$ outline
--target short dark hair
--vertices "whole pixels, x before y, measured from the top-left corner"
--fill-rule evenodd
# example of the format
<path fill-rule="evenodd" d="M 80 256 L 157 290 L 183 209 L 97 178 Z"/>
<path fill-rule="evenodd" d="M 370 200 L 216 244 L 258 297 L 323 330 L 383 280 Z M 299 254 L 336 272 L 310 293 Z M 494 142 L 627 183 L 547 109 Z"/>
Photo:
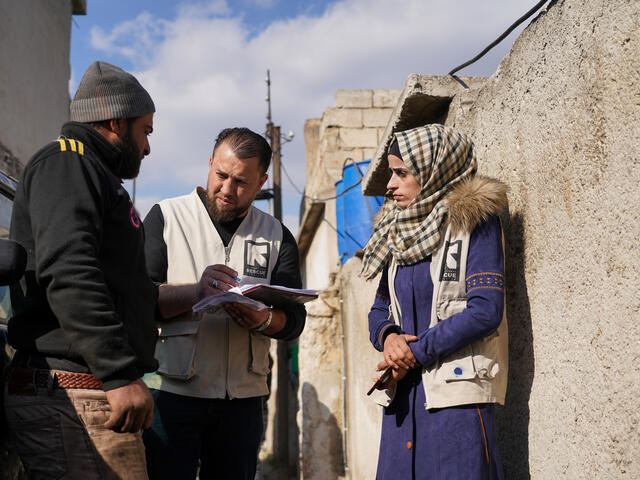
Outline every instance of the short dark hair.
<path fill-rule="evenodd" d="M 111 120 L 116 120 L 121 119 L 127 121 L 127 128 L 131 128 L 131 124 L 135 122 L 135 121 L 142 116 L 138 116 L 134 117 L 125 118 L 123 117 L 103 120 L 90 122 L 78 122 L 83 123 L 90 126 L 95 129 L 104 128 L 108 129 L 110 124 Z"/>
<path fill-rule="evenodd" d="M 214 156 L 217 148 L 227 140 L 231 149 L 239 159 L 245 159 L 258 157 L 264 174 L 268 169 L 271 161 L 272 151 L 268 143 L 264 137 L 247 128 L 241 127 L 225 128 L 219 133 L 215 141 L 213 152 Z"/>
<path fill-rule="evenodd" d="M 92 122 L 87 122 L 86 124 L 92 127 L 97 130 L 97 129 L 102 128 L 108 128 L 110 120 L 102 120 L 98 121 Z"/>

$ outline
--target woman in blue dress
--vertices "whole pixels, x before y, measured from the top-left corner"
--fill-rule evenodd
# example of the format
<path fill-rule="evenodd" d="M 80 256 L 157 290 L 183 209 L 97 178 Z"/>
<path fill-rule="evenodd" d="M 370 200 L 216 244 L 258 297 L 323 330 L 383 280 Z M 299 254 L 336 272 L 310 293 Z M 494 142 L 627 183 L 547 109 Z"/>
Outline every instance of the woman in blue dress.
<path fill-rule="evenodd" d="M 507 378 L 507 324 L 504 316 L 503 241 L 498 213 L 506 207 L 506 186 L 496 180 L 476 175 L 477 164 L 471 139 L 452 128 L 434 124 L 396 133 L 387 155 L 391 177 L 387 185 L 387 199 L 379 221 L 365 249 L 362 274 L 370 279 L 382 272 L 374 303 L 369 314 L 370 339 L 375 348 L 384 354 L 377 371 L 391 367 L 391 377 L 377 393 L 384 408 L 377 474 L 378 480 L 399 479 L 502 479 L 502 471 L 496 440 L 494 404 L 504 404 Z"/>

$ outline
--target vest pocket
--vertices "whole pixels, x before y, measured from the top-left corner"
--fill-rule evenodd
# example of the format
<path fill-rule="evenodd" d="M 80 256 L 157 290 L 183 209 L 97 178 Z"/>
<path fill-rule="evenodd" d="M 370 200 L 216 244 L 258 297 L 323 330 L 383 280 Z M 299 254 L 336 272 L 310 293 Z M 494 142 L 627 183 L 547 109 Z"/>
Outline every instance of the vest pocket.
<path fill-rule="evenodd" d="M 498 355 L 498 334 L 497 331 L 495 333 L 473 344 L 473 357 L 474 367 L 478 377 L 488 379 L 494 378 L 499 373 L 499 365 L 496 360 Z"/>
<path fill-rule="evenodd" d="M 451 382 L 465 380 L 471 380 L 478 378 L 490 379 L 496 376 L 499 371 L 499 366 L 496 360 L 497 335 L 495 334 L 462 349 L 443 360 L 440 365 L 439 370 L 446 382 Z"/>
<path fill-rule="evenodd" d="M 250 332 L 249 338 L 250 340 L 250 347 L 251 357 L 248 370 L 253 373 L 266 376 L 270 371 L 269 367 L 268 356 L 271 342 L 269 337 L 267 337 L 259 333 Z"/>
<path fill-rule="evenodd" d="M 451 298 L 444 298 L 439 302 L 437 310 L 437 314 L 439 321 L 446 319 L 457 313 L 461 312 L 467 307 L 467 302 L 465 297 L 455 297 Z"/>
<path fill-rule="evenodd" d="M 181 380 L 189 380 L 195 373 L 195 364 L 197 334 L 199 327 L 199 321 L 178 320 L 174 322 L 163 323 L 159 331 L 158 339 L 156 345 L 155 356 L 159 363 L 159 367 L 157 373 L 170 378 Z"/>
<path fill-rule="evenodd" d="M 442 361 L 439 370 L 446 382 L 451 382 L 465 380 L 470 380 L 476 378 L 477 374 L 474 366 L 472 346 L 468 346 L 451 355 Z"/>

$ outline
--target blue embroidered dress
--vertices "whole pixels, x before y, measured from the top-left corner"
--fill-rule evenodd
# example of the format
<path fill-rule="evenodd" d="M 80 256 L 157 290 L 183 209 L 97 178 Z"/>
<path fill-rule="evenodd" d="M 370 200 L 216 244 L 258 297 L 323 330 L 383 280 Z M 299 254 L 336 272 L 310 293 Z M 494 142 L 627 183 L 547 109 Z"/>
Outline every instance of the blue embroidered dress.
<path fill-rule="evenodd" d="M 391 405 L 384 409 L 377 476 L 377 480 L 414 479 L 503 479 L 497 445 L 493 404 L 474 404 L 438 409 L 425 410 L 425 397 L 420 367 L 411 370 L 398 384 L 395 398 Z M 502 320 L 504 301 L 503 278 L 503 256 L 500 223 L 495 215 L 476 227 L 471 236 L 467 264 L 467 309 L 429 328 L 433 289 L 430 271 L 431 258 L 413 265 L 398 268 L 395 280 L 395 290 L 402 314 L 402 329 L 388 319 L 390 300 L 386 267 L 383 272 L 369 317 L 370 340 L 376 349 L 382 352 L 384 339 L 391 331 L 419 336 L 419 340 L 409 344 L 415 357 L 421 365 L 427 366 L 494 332 Z"/>

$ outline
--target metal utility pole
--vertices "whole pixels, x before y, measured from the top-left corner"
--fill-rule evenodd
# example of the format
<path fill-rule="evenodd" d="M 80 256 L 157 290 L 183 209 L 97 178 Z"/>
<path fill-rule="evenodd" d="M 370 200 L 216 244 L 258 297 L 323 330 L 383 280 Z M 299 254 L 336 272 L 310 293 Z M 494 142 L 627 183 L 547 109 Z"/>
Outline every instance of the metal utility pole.
<path fill-rule="evenodd" d="M 281 182 L 281 169 L 280 165 L 281 157 L 280 126 L 272 126 L 272 130 L 271 145 L 273 153 L 272 161 L 273 167 L 272 166 L 273 183 L 274 217 L 282 221 L 282 205 Z"/>
<path fill-rule="evenodd" d="M 274 446 L 275 454 L 281 465 L 288 466 L 289 462 L 289 374 L 288 347 L 286 342 L 278 339 L 277 350 L 277 377 L 276 410 L 274 417 Z M 271 117 L 270 73 L 267 69 L 267 95 L 266 100 L 268 104 L 267 121 L 266 128 L 272 150 L 273 204 L 274 217 L 282 221 L 282 211 L 280 158 L 281 154 L 280 126 L 274 126 Z"/>
<path fill-rule="evenodd" d="M 280 126 L 274 126 L 272 121 L 271 114 L 270 72 L 268 69 L 266 78 L 267 88 L 267 95 L 266 99 L 268 107 L 267 116 L 267 123 L 266 128 L 272 150 L 272 170 L 273 192 L 273 210 L 275 219 L 282 220 L 281 176 L 280 159 L 281 154 L 280 143 Z"/>

